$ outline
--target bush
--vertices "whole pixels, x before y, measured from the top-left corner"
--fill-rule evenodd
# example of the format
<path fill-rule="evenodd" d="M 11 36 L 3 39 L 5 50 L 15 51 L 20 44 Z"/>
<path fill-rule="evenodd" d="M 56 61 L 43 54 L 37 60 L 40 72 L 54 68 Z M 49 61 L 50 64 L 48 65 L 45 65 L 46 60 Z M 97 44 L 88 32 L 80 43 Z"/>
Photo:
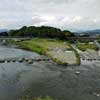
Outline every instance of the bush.
<path fill-rule="evenodd" d="M 23 97 L 20 99 L 18 100 L 55 100 L 53 99 L 52 98 L 48 96 L 44 98 L 40 97 L 34 98 L 32 96 L 32 98 L 28 96 L 24 97 Z M 56 98 L 56 100 L 57 100 L 57 99 Z"/>
<path fill-rule="evenodd" d="M 87 43 L 81 44 L 83 43 L 77 43 L 77 45 L 76 45 L 78 49 L 83 50 L 81 51 L 86 51 L 88 49 L 92 49 L 97 51 L 99 49 L 96 45 Z"/>

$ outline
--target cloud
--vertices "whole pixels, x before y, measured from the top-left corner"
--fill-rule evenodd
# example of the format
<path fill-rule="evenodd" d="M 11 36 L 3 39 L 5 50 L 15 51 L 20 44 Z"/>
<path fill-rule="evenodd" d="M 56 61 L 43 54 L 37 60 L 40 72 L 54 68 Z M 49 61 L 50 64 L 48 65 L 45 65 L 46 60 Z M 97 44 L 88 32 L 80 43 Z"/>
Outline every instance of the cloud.
<path fill-rule="evenodd" d="M 99 18 L 92 18 L 88 17 L 76 16 L 71 17 L 65 16 L 61 17 L 63 16 L 56 17 L 58 16 L 49 16 L 41 15 L 43 16 L 38 15 L 40 16 L 36 15 L 38 16 L 32 17 L 33 22 L 36 22 L 34 25 L 38 26 L 43 25 L 45 25 L 57 27 L 64 29 L 77 29 L 77 27 L 80 27 L 81 29 L 85 27 L 87 29 L 91 27 L 93 28 L 94 24 L 95 25 L 97 26 L 95 28 L 100 26 L 99 22 L 100 22 Z M 37 19 L 37 22 L 36 21 Z"/>
<path fill-rule="evenodd" d="M 0 28 L 4 27 L 5 28 L 16 28 L 20 27 L 24 25 L 48 25 L 58 27 L 64 29 L 68 28 L 69 29 L 82 28 L 84 29 L 88 27 L 92 29 L 93 28 L 100 28 L 100 19 L 99 21 L 100 15 L 100 0 L 2 0 L 0 3 L 0 23 L 4 24 L 2 25 L 0 25 Z"/>
<path fill-rule="evenodd" d="M 81 21 L 83 18 L 80 16 L 75 16 L 72 20 L 72 22 L 76 22 L 76 23 Z"/>

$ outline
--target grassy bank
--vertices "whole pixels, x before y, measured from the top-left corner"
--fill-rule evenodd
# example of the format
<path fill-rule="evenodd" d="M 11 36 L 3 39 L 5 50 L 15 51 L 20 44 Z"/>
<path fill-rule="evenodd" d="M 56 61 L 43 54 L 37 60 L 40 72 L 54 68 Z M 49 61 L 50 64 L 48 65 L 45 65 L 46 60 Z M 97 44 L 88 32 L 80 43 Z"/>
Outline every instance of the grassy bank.
<path fill-rule="evenodd" d="M 79 56 L 76 55 L 78 55 L 76 51 L 72 48 L 68 42 L 60 41 L 62 40 L 50 39 L 46 39 L 34 38 L 34 39 L 26 41 L 17 42 L 13 42 L 13 44 L 16 44 L 20 46 L 20 47 L 24 49 L 29 50 L 36 52 L 40 54 L 46 55 L 52 59 L 59 64 L 64 65 L 70 64 L 71 65 L 75 65 L 80 63 L 79 60 Z"/>
<path fill-rule="evenodd" d="M 97 52 L 98 48 L 95 44 L 85 43 L 77 43 L 76 45 L 78 49 L 80 49 L 82 51 L 86 51 L 88 49 L 96 50 Z"/>

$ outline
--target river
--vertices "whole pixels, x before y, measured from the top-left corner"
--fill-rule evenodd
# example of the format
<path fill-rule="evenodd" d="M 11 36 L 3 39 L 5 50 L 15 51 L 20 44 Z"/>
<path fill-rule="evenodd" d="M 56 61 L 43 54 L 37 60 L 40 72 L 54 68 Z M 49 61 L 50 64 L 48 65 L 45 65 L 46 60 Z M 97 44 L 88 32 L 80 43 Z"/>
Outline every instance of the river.
<path fill-rule="evenodd" d="M 100 62 L 98 61 L 97 61 L 81 62 L 83 63 L 79 66 L 64 66 L 58 65 L 54 63 L 51 61 L 42 61 L 38 62 L 34 62 L 33 64 L 29 64 L 25 62 L 22 63 L 18 62 L 0 63 L 0 100 L 18 100 L 19 97 L 24 94 L 28 93 L 34 96 L 34 97 L 41 96 L 45 97 L 47 95 L 53 98 L 58 98 L 58 100 L 100 100 Z M 33 59 L 35 59 L 41 57 L 41 56 L 35 53 L 19 49 L 9 47 L 5 46 L 0 46 L 0 59 L 3 59 L 13 57 L 30 57 Z M 80 74 L 76 74 L 76 72 L 80 72 Z"/>

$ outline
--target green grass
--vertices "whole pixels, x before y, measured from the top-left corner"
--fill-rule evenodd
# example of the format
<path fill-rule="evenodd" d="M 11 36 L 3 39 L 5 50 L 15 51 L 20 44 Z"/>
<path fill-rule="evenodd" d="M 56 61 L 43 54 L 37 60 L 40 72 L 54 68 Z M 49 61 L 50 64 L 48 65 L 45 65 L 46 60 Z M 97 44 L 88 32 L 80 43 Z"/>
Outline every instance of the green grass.
<path fill-rule="evenodd" d="M 26 41 L 18 43 L 21 48 L 32 51 L 36 52 L 40 54 L 44 54 L 45 52 L 44 48 L 40 47 L 40 46 L 33 43 L 31 42 Z"/>
<path fill-rule="evenodd" d="M 68 62 L 69 62 L 73 61 L 71 62 L 74 64 L 79 61 L 75 61 L 76 57 L 75 59 L 75 56 L 78 57 L 77 59 L 78 59 L 80 58 L 77 56 L 78 55 L 74 49 L 73 51 L 73 49 L 70 45 L 70 43 L 55 39 L 46 39 L 34 38 L 34 39 L 26 41 L 16 42 L 14 40 L 13 44 L 17 44 L 18 45 L 22 48 L 28 50 L 32 50 L 30 51 L 36 52 L 43 55 L 47 55 L 49 57 L 54 61 L 59 64 L 64 65 L 68 65 Z M 68 58 L 69 54 L 65 55 L 67 56 L 63 55 L 67 53 L 64 52 L 63 54 L 63 52 L 59 54 L 59 53 L 56 52 L 59 50 L 66 50 L 70 50 L 74 52 L 73 54 L 71 53 L 70 57 L 74 56 L 73 57 L 73 59 L 71 60 L 70 61 L 68 60 L 70 58 Z M 55 51 L 56 47 L 58 49 L 57 51 Z M 73 55 L 74 53 L 75 55 Z M 67 59 L 68 61 L 67 63 Z"/>
<path fill-rule="evenodd" d="M 78 49 L 80 49 L 82 51 L 86 51 L 88 49 L 96 50 L 97 52 L 98 48 L 96 45 L 87 43 L 77 43 L 76 45 Z"/>
<path fill-rule="evenodd" d="M 100 44 L 100 39 L 98 41 Z"/>
<path fill-rule="evenodd" d="M 64 42 L 60 40 L 48 39 L 44 39 L 34 38 L 36 39 L 32 39 L 31 41 L 25 41 L 17 43 L 22 47 L 22 48 L 36 52 L 40 54 L 43 54 L 44 56 L 44 54 L 51 58 L 52 59 L 57 63 L 63 65 L 67 65 L 67 63 L 65 63 L 62 61 L 58 59 L 53 57 L 52 55 L 48 54 L 48 51 L 53 51 L 51 50 L 57 47 L 62 48 L 69 48 L 69 45 L 65 44 L 64 43 Z"/>
<path fill-rule="evenodd" d="M 36 38 L 34 39 L 33 39 L 29 41 L 23 41 L 18 43 L 19 45 L 25 49 L 27 49 L 31 50 L 40 54 L 45 54 L 47 50 L 51 49 L 56 47 L 65 48 L 68 46 L 62 43 L 64 42 L 59 40 L 43 39 Z"/>
<path fill-rule="evenodd" d="M 20 99 L 17 100 L 53 100 L 54 100 L 54 99 L 52 99 L 52 98 L 48 96 L 44 98 L 41 97 L 33 98 L 26 96 L 28 97 L 24 97 Z M 55 99 L 55 100 L 56 100 L 58 99 Z"/>

